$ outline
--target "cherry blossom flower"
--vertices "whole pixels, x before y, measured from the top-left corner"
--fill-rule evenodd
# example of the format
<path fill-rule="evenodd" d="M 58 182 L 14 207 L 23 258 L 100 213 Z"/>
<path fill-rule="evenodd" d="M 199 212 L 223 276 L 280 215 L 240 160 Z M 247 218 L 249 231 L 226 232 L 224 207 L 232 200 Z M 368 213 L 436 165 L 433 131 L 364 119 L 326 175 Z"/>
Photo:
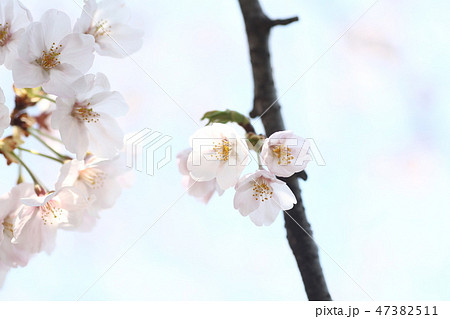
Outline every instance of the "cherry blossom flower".
<path fill-rule="evenodd" d="M 52 116 L 52 128 L 60 130 L 61 138 L 67 150 L 76 154 L 78 160 L 82 160 L 87 152 L 89 151 L 100 157 L 109 158 L 114 157 L 123 146 L 123 133 L 113 116 L 119 116 L 125 114 L 128 107 L 121 94 L 114 91 L 110 91 L 110 85 L 105 75 L 101 73 L 97 73 L 97 75 L 89 74 L 82 77 L 72 84 L 75 93 L 71 97 L 65 98 L 58 98 L 56 101 L 57 107 Z"/>
<path fill-rule="evenodd" d="M 18 245 L 12 245 L 11 242 L 14 237 L 14 223 L 21 206 L 20 198 L 34 195 L 34 188 L 33 184 L 27 183 L 22 183 L 12 188 L 10 192 L 0 197 L 0 261 L 4 264 L 14 267 L 20 266 L 24 266 L 28 263 L 29 254 L 21 250 Z"/>
<path fill-rule="evenodd" d="M 21 199 L 22 204 L 18 213 L 14 221 L 13 230 L 14 237 L 11 243 L 19 245 L 24 250 L 30 253 L 37 253 L 43 251 L 50 253 L 54 247 L 57 229 L 62 228 L 73 229 L 80 224 L 89 204 L 87 200 L 76 188 L 65 187 L 42 195 L 34 195 Z"/>
<path fill-rule="evenodd" d="M 91 35 L 95 38 L 95 49 L 98 54 L 105 56 L 109 56 L 118 58 L 122 58 L 137 51 L 141 48 L 143 32 L 141 30 L 135 29 L 126 24 L 129 19 L 129 12 L 123 0 L 115 0 L 103 1 L 97 4 L 96 0 L 85 0 L 85 4 L 81 16 L 77 21 L 73 31 Z"/>
<path fill-rule="evenodd" d="M 280 210 L 290 210 L 297 202 L 295 196 L 287 185 L 283 182 L 277 179 L 275 175 L 265 170 L 259 170 L 254 173 L 247 174 L 235 185 L 236 193 L 234 199 L 234 207 L 244 216 L 249 216 L 255 225 L 259 226 L 272 224 L 278 215 Z"/>
<path fill-rule="evenodd" d="M 19 45 L 18 52 L 18 58 L 14 63 L 12 68 L 15 85 L 19 88 L 30 88 L 42 86 L 46 92 L 60 96 L 67 96 L 72 92 L 71 87 L 72 82 L 87 72 L 93 64 L 94 54 L 94 41 L 92 37 L 84 34 L 72 33 L 70 19 L 65 13 L 55 10 L 48 10 L 42 17 L 40 22 L 33 22 L 26 30 Z"/>
<path fill-rule="evenodd" d="M 4 104 L 5 102 L 5 97 L 3 92 L 0 88 L 0 136 L 1 138 L 3 134 L 5 129 L 9 127 L 10 123 L 10 118 L 9 111 L 8 107 Z"/>
<path fill-rule="evenodd" d="M 226 189 L 235 185 L 244 169 L 249 162 L 249 150 L 247 145 L 243 138 L 230 126 L 218 123 L 211 124 L 200 129 L 191 137 L 191 146 L 193 150 L 188 157 L 187 166 L 193 179 L 200 181 L 209 181 L 215 179 L 221 189 Z"/>
<path fill-rule="evenodd" d="M 120 195 L 122 190 L 122 186 L 117 178 L 126 171 L 121 169 L 117 158 L 110 160 L 99 158 L 89 154 L 82 162 L 75 159 L 67 162 L 62 166 L 58 183 L 56 184 L 56 188 L 68 186 L 74 186 L 86 195 L 90 202 L 88 209 L 92 216 L 96 216 L 96 214 L 99 210 L 111 208 Z M 89 219 L 90 216 L 85 217 Z"/>
<path fill-rule="evenodd" d="M 0 6 L 0 65 L 4 64 L 9 69 L 11 69 L 12 63 L 17 54 L 17 47 L 21 37 L 24 32 L 26 27 L 31 23 L 32 19 L 31 14 L 28 9 L 26 9 L 20 1 L 14 0 L 8 0 L 1 3 Z"/>
<path fill-rule="evenodd" d="M 177 161 L 179 170 L 182 175 L 182 183 L 184 187 L 188 190 L 188 194 L 199 199 L 203 203 L 207 204 L 216 191 L 220 196 L 225 192 L 218 185 L 216 179 L 213 179 L 209 181 L 197 181 L 192 178 L 188 169 L 187 164 L 189 154 L 193 151 L 189 148 L 181 152 L 177 156 Z"/>
<path fill-rule="evenodd" d="M 311 160 L 311 156 L 308 154 L 309 146 L 309 142 L 306 140 L 296 135 L 291 131 L 281 131 L 273 134 L 265 140 L 261 152 L 261 157 L 263 162 L 272 173 L 278 176 L 284 177 L 288 177 L 305 169 L 307 164 Z"/>
<path fill-rule="evenodd" d="M 26 266 L 31 256 L 31 255 L 28 251 L 21 249 L 20 245 L 15 245 L 11 242 L 14 236 L 14 222 L 19 210 L 20 204 L 20 198 L 31 196 L 34 192 L 34 188 L 32 184 L 23 183 L 16 186 L 8 193 L 0 197 L 0 286 L 1 288 L 6 275 L 10 268 L 22 267 Z"/>

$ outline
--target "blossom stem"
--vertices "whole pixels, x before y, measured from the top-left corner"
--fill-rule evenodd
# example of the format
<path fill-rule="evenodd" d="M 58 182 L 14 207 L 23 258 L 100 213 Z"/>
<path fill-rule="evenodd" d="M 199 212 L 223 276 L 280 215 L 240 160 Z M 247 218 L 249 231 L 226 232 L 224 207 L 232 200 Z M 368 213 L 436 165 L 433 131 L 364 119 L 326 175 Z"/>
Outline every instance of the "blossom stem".
<path fill-rule="evenodd" d="M 51 102 L 56 103 L 56 100 L 52 99 L 45 95 L 33 94 L 32 97 L 36 97 L 38 98 L 47 100 Z"/>
<path fill-rule="evenodd" d="M 263 170 L 264 169 L 262 164 L 261 159 L 260 153 L 259 151 L 255 152 L 257 153 L 257 158 L 258 162 L 259 170 Z"/>
<path fill-rule="evenodd" d="M 32 179 L 35 185 L 38 185 L 44 189 L 46 188 L 41 184 L 37 178 L 31 170 L 23 161 L 18 155 L 13 152 L 7 152 L 18 161 L 19 165 L 21 165 L 28 173 Z"/>
<path fill-rule="evenodd" d="M 41 135 L 54 141 L 62 144 L 64 143 L 59 139 L 58 138 L 44 132 L 38 129 L 32 128 L 34 127 L 30 127 L 27 129 L 31 130 L 36 133 Z"/>
<path fill-rule="evenodd" d="M 50 159 L 58 162 L 62 164 L 65 162 L 61 159 L 44 154 L 37 151 L 26 149 L 21 147 L 17 147 L 17 149 L 36 155 Z"/>
<path fill-rule="evenodd" d="M 29 131 L 30 135 L 31 135 L 35 138 L 52 152 L 56 155 L 61 159 L 63 160 L 68 159 L 68 157 L 61 154 L 55 150 L 49 145 L 39 136 L 36 134 L 32 132 L 34 131 Z"/>
<path fill-rule="evenodd" d="M 18 168 L 18 176 L 17 183 L 15 184 L 20 184 L 24 182 L 23 174 L 22 172 L 23 166 L 19 161 Z M 21 157 L 21 153 L 22 153 L 19 149 L 19 157 Z"/>

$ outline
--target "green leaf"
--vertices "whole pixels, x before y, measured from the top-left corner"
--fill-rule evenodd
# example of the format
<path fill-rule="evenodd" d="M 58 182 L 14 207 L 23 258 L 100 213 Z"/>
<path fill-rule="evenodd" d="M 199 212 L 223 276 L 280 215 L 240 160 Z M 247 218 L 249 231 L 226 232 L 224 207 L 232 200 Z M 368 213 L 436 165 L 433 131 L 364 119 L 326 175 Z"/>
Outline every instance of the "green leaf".
<path fill-rule="evenodd" d="M 205 113 L 201 119 L 202 120 L 203 120 L 207 119 L 208 121 L 207 125 L 211 124 L 212 123 L 221 123 L 225 124 L 231 122 L 237 123 L 238 124 L 242 126 L 244 126 L 250 123 L 249 118 L 244 115 L 238 112 L 229 110 L 228 109 L 224 111 L 212 111 Z"/>

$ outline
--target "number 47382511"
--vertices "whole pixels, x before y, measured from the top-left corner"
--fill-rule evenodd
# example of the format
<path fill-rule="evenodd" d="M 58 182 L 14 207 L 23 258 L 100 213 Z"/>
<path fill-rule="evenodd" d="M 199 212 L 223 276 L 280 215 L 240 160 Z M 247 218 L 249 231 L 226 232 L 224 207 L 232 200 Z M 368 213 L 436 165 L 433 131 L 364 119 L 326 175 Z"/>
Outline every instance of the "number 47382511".
<path fill-rule="evenodd" d="M 415 315 L 417 316 L 422 315 L 437 315 L 437 307 L 435 306 L 429 307 L 431 306 L 378 306 L 375 312 L 376 312 L 380 315 L 393 315 L 391 316 L 400 315 L 410 315 L 408 316 Z"/>

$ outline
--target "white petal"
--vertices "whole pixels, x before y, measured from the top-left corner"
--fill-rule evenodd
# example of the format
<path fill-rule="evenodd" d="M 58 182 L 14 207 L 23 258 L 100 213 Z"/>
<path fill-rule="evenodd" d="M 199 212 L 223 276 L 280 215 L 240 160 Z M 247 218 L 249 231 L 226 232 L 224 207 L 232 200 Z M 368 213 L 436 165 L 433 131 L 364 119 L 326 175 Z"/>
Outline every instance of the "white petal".
<path fill-rule="evenodd" d="M 74 32 L 79 33 L 86 33 L 90 27 L 91 26 L 92 18 L 95 14 L 96 8 L 97 10 L 97 5 L 95 0 L 85 0 L 85 3 L 82 10 L 80 18 L 76 21 L 74 28 Z"/>
<path fill-rule="evenodd" d="M 10 123 L 10 119 L 9 110 L 7 106 L 0 102 L 0 138 L 1 138 L 5 129 L 9 127 Z M 0 89 L 0 94 L 3 95 L 3 94 Z"/>
<path fill-rule="evenodd" d="M 55 185 L 55 189 L 61 189 L 59 188 L 74 186 L 79 176 L 79 171 L 83 169 L 84 167 L 84 161 L 79 161 L 75 159 L 62 164 L 64 165 L 61 167 L 59 176 L 57 181 Z"/>
<path fill-rule="evenodd" d="M 96 156 L 107 158 L 113 158 L 123 146 L 123 133 L 116 120 L 108 115 L 104 113 L 100 113 L 100 120 L 96 123 L 88 123 L 86 126 L 88 130 L 89 134 L 89 150 L 93 152 Z"/>
<path fill-rule="evenodd" d="M 295 196 L 290 188 L 284 182 L 283 184 L 275 183 L 271 184 L 271 185 L 273 189 L 273 200 L 279 207 L 279 209 L 283 210 L 287 210 L 292 209 L 293 205 L 297 203 Z"/>
<path fill-rule="evenodd" d="M 236 191 L 234 198 L 234 208 L 240 210 L 238 211 L 242 214 L 240 215 L 246 216 L 248 215 L 257 209 L 261 203 L 260 201 L 255 199 L 256 198 L 252 195 L 254 194 L 252 187 L 250 186 L 249 188 L 241 191 Z"/>
<path fill-rule="evenodd" d="M 60 130 L 61 138 L 67 150 L 71 152 L 76 154 L 78 159 L 81 160 L 83 159 L 88 149 L 89 143 L 88 132 L 84 125 L 77 120 L 71 117 L 66 117 L 60 121 Z"/>
<path fill-rule="evenodd" d="M 56 95 L 60 97 L 70 97 L 74 95 L 74 91 L 72 85 L 75 79 L 79 78 L 82 74 L 76 69 L 72 66 L 68 64 L 62 64 L 50 70 L 50 76 L 49 81 L 43 84 L 42 86 L 45 92 Z"/>
<path fill-rule="evenodd" d="M 63 46 L 60 57 L 60 62 L 70 64 L 78 70 L 83 73 L 87 72 L 91 67 L 93 63 L 94 59 L 94 39 L 91 35 L 79 34 L 74 33 L 66 36 L 62 39 L 61 44 Z"/>
<path fill-rule="evenodd" d="M 108 1 L 101 1 L 98 5 L 96 17 L 98 19 L 104 19 L 113 24 L 123 22 L 127 22 L 130 16 L 130 12 L 129 8 L 124 0 L 110 0 Z"/>
<path fill-rule="evenodd" d="M 177 154 L 177 161 L 179 172 L 183 175 L 190 176 L 190 174 L 187 166 L 187 162 L 190 154 L 192 150 L 189 148 L 187 149 L 186 149 Z"/>
<path fill-rule="evenodd" d="M 114 117 L 121 116 L 125 115 L 128 109 L 128 106 L 125 101 L 122 95 L 118 92 L 103 92 L 96 94 L 89 100 L 92 106 L 96 112 L 104 112 Z"/>
<path fill-rule="evenodd" d="M 50 224 L 44 224 L 44 221 L 38 216 L 39 208 L 35 207 L 29 207 L 25 206 L 23 210 L 19 214 L 14 225 L 14 237 L 12 242 L 17 245 L 21 249 L 30 253 L 35 253 L 45 250 L 48 254 L 52 251 L 55 245 L 55 242 L 57 226 Z"/>
<path fill-rule="evenodd" d="M 105 74 L 98 72 L 95 76 L 94 86 L 94 91 L 91 92 L 92 94 L 93 95 L 97 93 L 96 89 L 97 90 L 100 92 L 103 91 L 110 91 L 110 84 Z"/>
<path fill-rule="evenodd" d="M 11 32 L 16 33 L 17 31 L 18 30 L 26 27 L 31 23 L 33 19 L 30 11 L 19 1 L 13 1 L 17 4 L 16 8 L 16 12 L 11 28 Z"/>
<path fill-rule="evenodd" d="M 49 75 L 43 68 L 39 66 L 35 63 L 30 63 L 21 59 L 19 59 L 14 62 L 12 70 L 13 72 L 14 85 L 18 88 L 31 88 L 38 87 L 49 80 Z"/>
<path fill-rule="evenodd" d="M 241 170 L 239 166 L 232 166 L 227 164 L 229 163 L 225 163 L 221 165 L 217 171 L 217 177 L 216 175 L 217 183 L 220 187 L 221 188 L 225 190 L 231 187 L 235 186 L 239 179 L 242 170 Z"/>
<path fill-rule="evenodd" d="M 71 22 L 69 16 L 64 12 L 52 9 L 44 13 L 40 20 L 43 29 L 45 41 L 45 45 L 47 49 L 51 48 L 53 44 L 58 45 L 65 36 L 71 33 Z"/>
<path fill-rule="evenodd" d="M 52 128 L 58 130 L 60 126 L 61 121 L 66 117 L 70 117 L 73 109 L 73 105 L 76 103 L 75 98 L 62 98 L 58 97 L 56 100 L 56 108 L 51 117 L 51 122 Z"/>
<path fill-rule="evenodd" d="M 27 28 L 25 33 L 20 41 L 18 49 L 18 53 L 20 58 L 26 61 L 31 62 L 41 57 L 43 49 L 44 50 L 50 49 L 46 47 L 45 38 L 43 29 L 42 24 L 38 22 L 34 22 Z"/>
<path fill-rule="evenodd" d="M 188 193 L 190 195 L 199 198 L 201 198 L 205 196 L 210 197 L 215 191 L 215 182 L 214 180 L 203 182 L 197 182 L 188 176 L 186 177 L 189 177 L 189 181 L 187 186 L 189 190 Z"/>
<path fill-rule="evenodd" d="M 10 267 L 0 262 L 0 288 L 2 288 L 5 281 L 6 276 L 10 269 Z"/>
<path fill-rule="evenodd" d="M 21 249 L 18 245 L 11 243 L 11 238 L 8 237 L 5 241 L 1 243 L 0 250 L 0 262 L 10 267 L 19 267 L 17 266 L 23 267 L 27 265 L 31 255 L 30 253 Z"/>
<path fill-rule="evenodd" d="M 255 225 L 260 226 L 264 226 L 262 225 L 268 226 L 272 224 L 278 215 L 279 211 L 280 211 L 279 207 L 270 200 L 266 201 L 259 206 L 258 209 L 253 212 L 249 215 L 250 219 L 254 222 Z"/>
<path fill-rule="evenodd" d="M 104 181 L 103 187 L 96 189 L 91 190 L 91 194 L 95 195 L 95 200 L 89 209 L 96 211 L 113 207 L 118 198 L 122 192 L 122 188 L 118 182 L 113 178 L 109 178 Z"/>
<path fill-rule="evenodd" d="M 111 31 L 109 35 L 107 34 L 100 36 L 96 41 L 96 50 L 99 55 L 105 56 L 109 56 L 117 58 L 123 58 L 134 53 L 139 50 L 142 46 L 143 42 L 143 31 L 131 27 L 127 25 L 119 24 L 111 26 Z"/>
<path fill-rule="evenodd" d="M 187 166 L 193 179 L 201 181 L 208 181 L 214 179 L 217 175 L 218 169 L 221 163 L 217 160 L 208 160 L 202 157 L 200 163 L 194 162 L 194 152 L 191 152 L 188 158 L 187 162 Z M 202 156 L 201 154 L 196 156 Z"/>

